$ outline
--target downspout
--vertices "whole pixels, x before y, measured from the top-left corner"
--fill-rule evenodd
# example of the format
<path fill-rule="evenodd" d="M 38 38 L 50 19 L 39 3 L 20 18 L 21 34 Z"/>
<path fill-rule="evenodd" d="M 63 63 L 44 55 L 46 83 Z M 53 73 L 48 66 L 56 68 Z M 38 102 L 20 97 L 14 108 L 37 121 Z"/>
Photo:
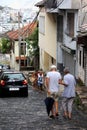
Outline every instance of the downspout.
<path fill-rule="evenodd" d="M 87 86 L 87 48 L 85 48 L 84 59 L 85 57 L 85 66 L 84 67 L 85 73 L 84 77 L 85 75 L 85 86 Z"/>
<path fill-rule="evenodd" d="M 58 37 L 57 32 L 58 22 L 57 21 L 56 27 L 56 66 L 58 70 Z M 58 13 L 56 19 L 56 22 L 58 18 Z"/>

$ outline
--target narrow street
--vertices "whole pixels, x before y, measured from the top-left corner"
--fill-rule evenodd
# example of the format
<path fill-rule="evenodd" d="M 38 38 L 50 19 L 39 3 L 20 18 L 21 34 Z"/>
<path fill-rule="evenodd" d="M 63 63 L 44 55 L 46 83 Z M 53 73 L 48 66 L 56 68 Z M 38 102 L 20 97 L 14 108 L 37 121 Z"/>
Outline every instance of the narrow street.
<path fill-rule="evenodd" d="M 63 119 L 62 115 L 61 98 L 59 100 L 59 119 L 49 119 L 47 115 L 45 106 L 44 102 L 45 96 L 46 98 L 46 93 L 43 91 L 39 91 L 41 90 L 33 89 L 30 85 L 29 88 L 29 94 L 28 98 L 18 97 L 10 97 L 0 98 L 0 130 L 87 130 L 87 115 L 85 115 L 78 111 L 74 107 L 73 116 L 72 120 L 67 120 Z"/>

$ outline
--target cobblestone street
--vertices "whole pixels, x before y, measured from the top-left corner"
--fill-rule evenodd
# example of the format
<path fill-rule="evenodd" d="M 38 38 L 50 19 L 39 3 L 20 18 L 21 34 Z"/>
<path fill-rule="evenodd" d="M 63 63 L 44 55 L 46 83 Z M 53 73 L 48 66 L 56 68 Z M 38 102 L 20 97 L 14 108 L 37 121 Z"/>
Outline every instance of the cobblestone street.
<path fill-rule="evenodd" d="M 72 120 L 65 120 L 62 116 L 61 97 L 59 100 L 59 119 L 49 119 L 47 115 L 45 106 L 44 102 L 45 96 L 46 98 L 46 93 L 43 91 L 39 91 L 41 90 L 33 89 L 30 85 L 29 87 L 29 94 L 28 98 L 18 97 L 12 97 L 0 98 L 0 130 L 87 130 L 87 116 L 80 112 L 74 107 L 73 116 Z"/>

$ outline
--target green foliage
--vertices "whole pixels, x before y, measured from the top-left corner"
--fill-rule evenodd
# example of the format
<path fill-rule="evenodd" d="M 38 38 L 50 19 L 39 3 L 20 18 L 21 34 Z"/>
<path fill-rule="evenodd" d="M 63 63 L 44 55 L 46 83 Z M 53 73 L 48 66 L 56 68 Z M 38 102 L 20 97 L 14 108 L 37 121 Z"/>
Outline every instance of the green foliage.
<path fill-rule="evenodd" d="M 5 53 L 9 53 L 11 48 L 10 40 L 6 38 L 2 38 L 1 41 L 1 50 L 3 54 Z"/>
<path fill-rule="evenodd" d="M 34 56 L 35 55 L 39 55 L 39 51 L 38 42 L 38 28 L 35 29 L 35 30 L 26 40 L 28 44 L 28 48 L 30 51 L 30 55 Z"/>
<path fill-rule="evenodd" d="M 38 40 L 38 29 L 36 26 L 36 28 L 32 34 L 26 39 L 27 44 L 28 42 L 29 55 L 30 61 L 30 65 L 33 65 L 35 69 L 37 67 L 38 69 L 39 65 L 39 53 Z"/>
<path fill-rule="evenodd" d="M 77 93 L 76 94 L 75 102 L 76 106 L 77 106 L 81 105 L 81 101 Z"/>
<path fill-rule="evenodd" d="M 76 96 L 74 102 L 77 108 L 79 109 L 83 109 L 82 103 L 80 98 L 78 94 L 76 92 Z"/>
<path fill-rule="evenodd" d="M 0 46 L 0 53 L 2 49 L 1 43 Z"/>
<path fill-rule="evenodd" d="M 84 83 L 83 82 L 79 77 L 77 81 L 78 86 L 84 86 Z"/>

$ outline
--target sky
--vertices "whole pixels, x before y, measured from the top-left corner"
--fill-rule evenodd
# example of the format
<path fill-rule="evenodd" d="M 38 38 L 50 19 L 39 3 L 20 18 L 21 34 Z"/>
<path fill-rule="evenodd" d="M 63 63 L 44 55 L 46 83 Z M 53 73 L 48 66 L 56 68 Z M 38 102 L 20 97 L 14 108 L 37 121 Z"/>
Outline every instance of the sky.
<path fill-rule="evenodd" d="M 1 0 L 0 2 L 0 6 L 6 6 L 11 7 L 15 9 L 20 9 L 27 8 L 31 8 L 35 10 L 39 9 L 38 8 L 34 6 L 37 2 L 42 1 L 40 0 Z"/>

